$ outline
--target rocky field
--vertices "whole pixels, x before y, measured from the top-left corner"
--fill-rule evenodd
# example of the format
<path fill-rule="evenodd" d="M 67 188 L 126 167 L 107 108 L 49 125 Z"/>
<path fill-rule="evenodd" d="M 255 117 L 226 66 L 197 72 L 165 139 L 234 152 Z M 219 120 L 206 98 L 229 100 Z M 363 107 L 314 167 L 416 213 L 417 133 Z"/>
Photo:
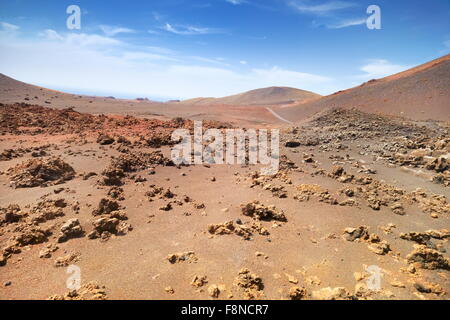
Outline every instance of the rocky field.
<path fill-rule="evenodd" d="M 80 113 L 71 109 L 55 109 L 25 104 L 0 104 L 0 299 L 449 299 L 450 279 L 449 238 L 450 198 L 450 144 L 449 123 L 434 121 L 413 121 L 364 113 L 356 110 L 331 109 L 299 125 L 281 129 L 280 172 L 271 176 L 261 176 L 257 165 L 175 165 L 171 159 L 171 133 L 178 128 L 193 130 L 193 121 L 181 118 L 165 120 L 122 115 L 97 115 Z M 81 287 L 77 290 L 67 290 L 68 266 L 77 266 L 81 272 Z M 231 124 L 212 120 L 203 122 L 204 128 L 230 128 Z M 372 270 L 379 270 L 379 289 L 371 289 Z"/>

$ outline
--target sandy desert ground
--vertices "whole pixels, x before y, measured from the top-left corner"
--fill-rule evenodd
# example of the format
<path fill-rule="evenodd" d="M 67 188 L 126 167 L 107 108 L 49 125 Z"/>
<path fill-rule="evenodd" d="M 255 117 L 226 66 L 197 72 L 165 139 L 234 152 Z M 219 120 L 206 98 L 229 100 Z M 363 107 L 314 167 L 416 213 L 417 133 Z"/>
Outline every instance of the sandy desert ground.
<path fill-rule="evenodd" d="M 292 116 L 298 106 L 186 105 L 72 95 L 23 84 L 2 76 L 0 92 L 0 299 L 449 299 L 450 283 L 449 232 L 450 196 L 450 139 L 448 118 L 441 114 L 439 119 L 409 119 L 405 117 L 367 113 L 356 108 L 323 108 L 317 113 Z M 174 165 L 170 158 L 172 131 L 177 128 L 192 129 L 193 120 L 204 120 L 204 128 L 258 127 L 281 128 L 280 171 L 272 176 L 261 176 L 257 165 Z M 68 265 L 75 265 L 81 269 L 82 288 L 71 292 L 66 286 Z M 380 270 L 381 290 L 370 290 L 368 284 L 374 267 Z M 447 92 L 445 108 L 436 107 L 448 114 L 450 106 Z M 270 110 L 280 112 L 279 119 Z M 422 68 L 413 75 L 421 76 Z"/>

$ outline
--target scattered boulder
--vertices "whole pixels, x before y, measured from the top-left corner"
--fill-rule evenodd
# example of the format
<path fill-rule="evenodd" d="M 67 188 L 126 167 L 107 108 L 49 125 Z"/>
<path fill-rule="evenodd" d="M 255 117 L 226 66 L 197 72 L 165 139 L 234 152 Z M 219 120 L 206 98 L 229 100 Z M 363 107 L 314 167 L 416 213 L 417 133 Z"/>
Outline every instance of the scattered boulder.
<path fill-rule="evenodd" d="M 38 227 L 32 226 L 27 226 L 24 228 L 19 233 L 19 234 L 13 237 L 13 241 L 19 246 L 33 245 L 43 243 L 47 241 L 48 232 Z"/>
<path fill-rule="evenodd" d="M 239 273 L 235 281 L 235 285 L 236 285 L 244 290 L 244 296 L 243 294 L 244 299 L 250 300 L 252 299 L 256 299 L 260 297 L 264 294 L 262 290 L 264 289 L 262 278 L 261 278 L 255 274 L 251 273 L 249 269 L 244 268 L 239 271 Z"/>
<path fill-rule="evenodd" d="M 191 285 L 197 288 L 199 288 L 203 286 L 207 283 L 208 283 L 207 278 L 205 275 L 201 276 L 197 275 L 195 275 L 191 282 Z"/>
<path fill-rule="evenodd" d="M 296 141 L 288 141 L 286 142 L 285 143 L 285 147 L 291 148 L 295 148 L 300 146 L 301 144 L 300 142 Z"/>
<path fill-rule="evenodd" d="M 164 287 L 166 288 L 164 289 L 166 293 L 171 294 L 171 295 L 175 293 L 175 290 L 170 286 L 166 286 L 168 287 Z"/>
<path fill-rule="evenodd" d="M 51 258 L 52 254 L 53 253 L 59 249 L 60 248 L 56 245 L 52 244 L 48 244 L 44 249 L 40 250 L 39 254 L 39 258 L 41 258 L 46 259 Z"/>
<path fill-rule="evenodd" d="M 428 233 L 424 232 L 410 232 L 408 233 L 402 233 L 400 234 L 400 238 L 405 240 L 412 241 L 413 241 L 419 244 L 427 246 L 429 248 L 436 249 L 436 248 L 435 244 L 431 241 L 431 237 Z"/>
<path fill-rule="evenodd" d="M 56 218 L 64 216 L 63 208 L 64 208 L 68 205 L 64 199 L 59 199 L 57 200 L 47 200 L 39 202 L 36 206 L 34 206 L 30 212 L 32 222 L 35 224 L 45 223 L 45 222 L 56 219 Z"/>
<path fill-rule="evenodd" d="M 264 221 L 270 221 L 275 220 L 285 222 L 287 221 L 286 217 L 283 211 L 279 210 L 279 212 L 273 205 L 269 206 L 264 205 L 259 203 L 259 201 L 254 201 L 254 202 L 242 205 L 241 206 L 242 213 L 246 216 L 250 216 L 257 220 Z"/>
<path fill-rule="evenodd" d="M 247 240 L 251 239 L 252 233 L 250 228 L 243 225 L 235 225 L 233 221 L 229 221 L 221 224 L 209 224 L 208 227 L 208 231 L 210 234 L 217 235 L 224 235 L 235 234 Z"/>
<path fill-rule="evenodd" d="M 16 204 L 12 204 L 5 208 L 0 208 L 0 226 L 4 224 L 16 223 L 22 220 L 26 215 L 26 214 L 22 212 L 21 208 Z"/>
<path fill-rule="evenodd" d="M 100 182 L 100 184 L 108 186 L 119 186 L 123 185 L 123 181 L 122 180 L 125 176 L 124 170 L 116 168 L 109 167 L 103 171 L 102 174 L 102 178 Z"/>
<path fill-rule="evenodd" d="M 82 255 L 78 252 L 74 253 L 68 254 L 67 255 L 59 257 L 56 260 L 55 258 L 54 266 L 57 267 L 66 267 L 76 262 L 78 262 L 81 256 Z"/>
<path fill-rule="evenodd" d="M 398 215 L 405 215 L 405 210 L 402 204 L 400 203 L 395 203 L 390 207 L 393 212 L 394 213 Z"/>
<path fill-rule="evenodd" d="M 31 159 L 9 169 L 7 172 L 10 176 L 11 185 L 16 188 L 28 188 L 41 186 L 44 187 L 63 183 L 74 178 L 75 174 L 75 170 L 68 164 L 59 158 L 42 159 Z"/>
<path fill-rule="evenodd" d="M 208 287 L 208 294 L 213 298 L 219 298 L 220 293 L 220 289 L 219 288 L 217 285 L 214 284 Z"/>
<path fill-rule="evenodd" d="M 418 292 L 428 294 L 432 293 L 438 295 L 444 295 L 446 292 L 440 285 L 435 283 L 421 282 L 415 282 L 414 285 L 414 287 Z"/>
<path fill-rule="evenodd" d="M 83 175 L 83 180 L 87 180 L 92 177 L 95 176 L 97 176 L 97 173 L 93 172 L 89 172 L 84 174 Z"/>
<path fill-rule="evenodd" d="M 450 162 L 448 162 L 447 158 L 443 157 L 439 157 L 429 161 L 426 165 L 426 169 L 435 171 L 439 173 L 442 173 L 447 170 L 450 170 Z"/>
<path fill-rule="evenodd" d="M 0 252 L 0 267 L 5 266 L 7 262 L 7 258 L 4 254 Z"/>
<path fill-rule="evenodd" d="M 166 257 L 167 260 L 172 264 L 178 263 L 181 262 L 188 262 L 190 263 L 195 262 L 199 259 L 196 256 L 194 251 L 187 251 L 189 252 L 184 252 L 171 254 Z"/>
<path fill-rule="evenodd" d="M 113 186 L 108 192 L 108 196 L 118 201 L 122 201 L 125 200 L 124 193 L 124 192 L 123 188 L 117 186 Z"/>
<path fill-rule="evenodd" d="M 97 139 L 97 143 L 99 143 L 101 145 L 109 145 L 115 142 L 114 138 L 113 138 L 107 134 L 103 133 L 100 133 Z"/>
<path fill-rule="evenodd" d="M 95 216 L 97 216 L 105 214 L 109 214 L 120 209 L 120 204 L 116 201 L 105 198 L 102 198 L 99 203 L 98 208 L 91 213 Z"/>
<path fill-rule="evenodd" d="M 71 291 L 64 295 L 63 296 L 59 295 L 54 295 L 49 297 L 48 300 L 107 300 L 106 287 L 102 286 L 95 282 L 90 282 L 83 285 L 80 289 Z"/>
<path fill-rule="evenodd" d="M 70 239 L 80 237 L 84 235 L 84 232 L 82 228 L 78 219 L 74 218 L 75 219 L 70 219 L 63 224 L 60 230 L 61 231 L 57 241 L 60 243 L 65 242 Z"/>
<path fill-rule="evenodd" d="M 327 287 L 312 292 L 312 298 L 318 300 L 354 300 L 355 298 L 343 287 L 337 287 L 335 288 Z"/>
<path fill-rule="evenodd" d="M 424 269 L 428 269 L 432 270 L 437 269 L 450 270 L 450 259 L 443 256 L 443 254 L 436 250 L 427 247 L 422 245 L 415 245 L 414 250 L 407 257 L 408 264 L 412 264 L 420 267 Z"/>
<path fill-rule="evenodd" d="M 106 241 L 113 235 L 124 235 L 133 230 L 133 227 L 129 224 L 123 221 L 121 221 L 115 217 L 101 217 L 93 222 L 94 230 L 88 234 L 88 239 L 94 239 L 101 238 L 102 241 Z"/>
<path fill-rule="evenodd" d="M 334 166 L 331 171 L 331 176 L 334 177 L 339 177 L 346 173 L 345 172 L 344 168 L 341 166 Z"/>
<path fill-rule="evenodd" d="M 344 231 L 344 236 L 345 240 L 350 241 L 354 241 L 359 239 L 366 240 L 369 238 L 369 234 L 368 229 L 366 226 L 359 226 L 361 227 L 353 228 L 346 228 Z"/>
<path fill-rule="evenodd" d="M 307 292 L 305 288 L 303 287 L 294 286 L 289 289 L 289 291 L 288 295 L 291 300 L 301 300 L 305 298 L 307 294 Z"/>
<path fill-rule="evenodd" d="M 373 252 L 379 255 L 384 255 L 390 252 L 391 250 L 390 246 L 388 242 L 384 240 L 381 240 L 378 236 L 374 235 L 371 235 L 369 242 L 368 248 Z"/>
<path fill-rule="evenodd" d="M 381 240 L 379 236 L 375 234 L 369 234 L 368 228 L 365 226 L 361 226 L 356 228 L 345 228 L 343 238 L 348 241 L 364 241 L 368 243 L 368 249 L 372 251 L 377 254 L 382 255 L 386 254 L 391 251 L 389 243 L 385 240 Z"/>

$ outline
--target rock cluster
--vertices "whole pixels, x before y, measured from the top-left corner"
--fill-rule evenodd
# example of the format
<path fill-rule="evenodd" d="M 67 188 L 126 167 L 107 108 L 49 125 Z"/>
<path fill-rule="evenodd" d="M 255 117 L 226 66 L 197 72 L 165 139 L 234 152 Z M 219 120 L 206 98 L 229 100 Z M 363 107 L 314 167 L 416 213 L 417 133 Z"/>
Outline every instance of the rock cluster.
<path fill-rule="evenodd" d="M 64 183 L 66 181 L 73 179 L 75 175 L 75 170 L 68 164 L 59 158 L 51 158 L 49 159 L 30 159 L 8 170 L 7 172 L 10 177 L 11 185 L 16 188 L 28 188 L 41 186 L 42 187 Z"/>

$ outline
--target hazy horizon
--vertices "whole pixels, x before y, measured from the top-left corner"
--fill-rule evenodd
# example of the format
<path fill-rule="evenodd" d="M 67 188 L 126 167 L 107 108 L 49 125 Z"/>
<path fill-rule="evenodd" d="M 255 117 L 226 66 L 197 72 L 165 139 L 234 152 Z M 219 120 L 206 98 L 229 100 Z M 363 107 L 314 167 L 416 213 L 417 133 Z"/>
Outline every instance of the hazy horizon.
<path fill-rule="evenodd" d="M 450 24 L 449 20 L 450 4 L 441 0 L 430 1 L 425 4 L 421 1 L 346 1 L 270 0 L 264 1 L 242 0 L 188 1 L 180 0 L 137 2 L 110 1 L 107 7 L 101 1 L 77 1 L 80 11 L 80 29 L 68 29 L 67 21 L 71 15 L 66 12 L 71 3 L 51 0 L 44 3 L 18 1 L 0 3 L 0 72 L 24 82 L 69 92 L 133 98 L 143 96 L 160 100 L 202 97 L 222 97 L 259 88 L 274 86 L 286 86 L 310 91 L 323 95 L 356 86 L 366 81 L 396 73 L 437 58 L 450 52 Z M 381 11 L 380 29 L 371 30 L 367 27 L 368 7 L 374 3 Z"/>

